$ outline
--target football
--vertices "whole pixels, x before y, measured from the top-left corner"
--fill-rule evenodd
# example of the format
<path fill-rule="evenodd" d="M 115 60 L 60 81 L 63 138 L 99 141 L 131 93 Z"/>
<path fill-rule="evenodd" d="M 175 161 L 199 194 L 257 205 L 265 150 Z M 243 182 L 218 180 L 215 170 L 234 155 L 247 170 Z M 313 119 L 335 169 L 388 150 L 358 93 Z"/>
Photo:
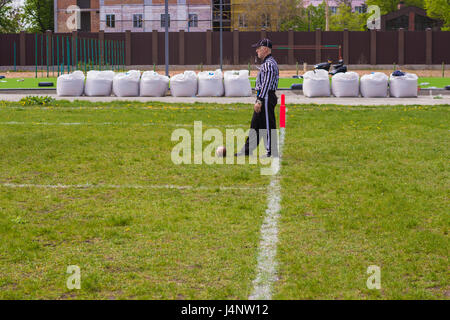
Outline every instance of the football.
<path fill-rule="evenodd" d="M 226 148 L 223 146 L 219 146 L 216 150 L 216 155 L 219 157 L 225 157 L 226 155 Z"/>

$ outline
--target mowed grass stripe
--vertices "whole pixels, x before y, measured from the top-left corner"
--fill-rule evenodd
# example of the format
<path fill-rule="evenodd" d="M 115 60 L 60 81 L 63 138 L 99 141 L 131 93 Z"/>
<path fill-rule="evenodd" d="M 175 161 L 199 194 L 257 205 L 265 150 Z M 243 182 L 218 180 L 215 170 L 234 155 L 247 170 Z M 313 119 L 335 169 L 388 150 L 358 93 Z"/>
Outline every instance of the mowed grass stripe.
<path fill-rule="evenodd" d="M 251 292 L 255 271 L 259 231 L 265 208 L 265 196 L 256 190 L 267 187 L 268 178 L 259 174 L 261 168 L 257 165 L 174 165 L 169 157 L 175 142 L 169 141 L 176 124 L 187 124 L 200 120 L 225 130 L 225 126 L 249 122 L 252 108 L 220 109 L 215 105 L 183 110 L 164 108 L 155 111 L 138 105 L 131 107 L 99 109 L 92 103 L 92 107 L 80 110 L 65 108 L 0 108 L 0 121 L 69 123 L 90 122 L 126 122 L 127 125 L 87 126 L 0 126 L 0 183 L 23 188 L 0 187 L 0 221 L 2 256 L 0 261 L 1 283 L 0 298 L 102 298 L 207 299 L 246 299 Z M 69 291 L 66 287 L 67 265 L 80 265 L 83 288 L 79 291 Z M 100 186 L 140 186 L 161 185 L 190 186 L 186 189 L 109 188 L 53 188 L 58 185 L 69 186 L 95 185 Z M 140 126 L 144 121 L 164 121 L 167 126 Z M 192 133 L 194 128 L 185 128 Z"/>
<path fill-rule="evenodd" d="M 426 108 L 365 108 L 349 111 L 341 107 L 314 107 L 306 112 L 301 105 L 289 108 L 287 125 L 295 126 L 297 130 L 289 129 L 283 156 L 283 172 L 282 183 L 283 199 L 280 226 L 279 261 L 280 279 L 276 286 L 274 299 L 446 299 L 449 294 L 448 270 L 449 226 L 448 212 L 449 182 L 449 105 Z M 381 290 L 370 290 L 366 287 L 367 269 L 371 264 L 381 267 Z"/>
<path fill-rule="evenodd" d="M 94 189 L 30 189 L 25 192 L 0 188 L 1 205 L 0 224 L 0 248 L 3 253 L 0 262 L 1 281 L 0 299 L 86 299 L 245 299 L 250 293 L 255 264 L 261 217 L 265 203 L 262 195 L 234 190 L 220 191 L 182 190 Z M 68 265 L 78 265 L 81 270 L 81 290 L 68 290 L 66 286 Z"/>
<path fill-rule="evenodd" d="M 94 109 L 88 110 L 66 110 L 62 108 L 52 110 L 26 109 L 19 111 L 0 109 L 0 122 L 86 123 L 86 125 L 67 126 L 37 125 L 0 125 L 0 152 L 5 155 L 0 165 L 0 181 L 19 184 L 26 183 L 48 185 L 62 184 L 73 185 L 86 183 L 120 185 L 134 184 L 141 185 L 158 184 L 204 186 L 221 186 L 264 187 L 268 182 L 268 178 L 259 175 L 259 165 L 173 165 L 171 158 L 171 151 L 178 142 L 171 142 L 172 131 L 179 127 L 188 130 L 193 138 L 193 121 L 202 121 L 205 129 L 218 127 L 225 135 L 225 131 L 248 122 L 251 116 L 251 110 L 210 110 L 214 105 L 207 105 L 202 109 L 187 109 L 183 112 L 179 110 L 149 111 L 138 108 L 124 108 L 120 110 Z M 108 122 L 112 124 L 101 126 L 88 124 Z M 210 142 L 204 142 L 203 147 L 207 146 Z M 147 122 L 150 126 L 142 126 Z"/>
<path fill-rule="evenodd" d="M 48 185 L 36 184 L 24 184 L 4 183 L 0 183 L 0 187 L 13 188 L 32 188 L 55 189 L 88 189 L 93 188 L 116 189 L 175 189 L 184 190 L 186 189 L 193 190 L 191 189 L 206 190 L 216 189 L 221 190 L 252 190 L 257 191 L 264 190 L 264 188 L 252 187 L 231 186 L 227 187 L 219 186 L 202 186 L 178 185 L 122 185 L 100 184 L 97 185 L 89 184 L 67 185 L 63 184 Z"/>
<path fill-rule="evenodd" d="M 23 122 L 11 121 L 9 122 L 0 122 L 0 125 L 8 125 L 17 126 L 21 125 L 30 126 L 36 125 L 37 126 L 41 125 L 44 126 L 112 126 L 137 126 L 152 126 L 175 127 L 194 127 L 194 124 L 178 124 L 158 122 L 138 123 L 116 122 L 57 122 L 53 123 L 49 122 Z M 220 127 L 231 128 L 246 128 L 249 126 L 244 124 L 228 125 L 219 125 L 207 124 L 205 125 L 201 124 L 206 128 L 216 128 Z"/>

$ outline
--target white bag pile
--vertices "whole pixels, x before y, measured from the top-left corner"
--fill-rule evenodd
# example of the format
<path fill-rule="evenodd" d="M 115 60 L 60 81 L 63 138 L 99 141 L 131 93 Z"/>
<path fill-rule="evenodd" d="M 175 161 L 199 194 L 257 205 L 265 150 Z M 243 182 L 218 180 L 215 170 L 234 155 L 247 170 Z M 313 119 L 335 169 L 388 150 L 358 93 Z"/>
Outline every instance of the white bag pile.
<path fill-rule="evenodd" d="M 171 95 L 175 97 L 192 97 L 196 95 L 197 91 L 197 74 L 193 71 L 185 71 L 184 73 L 173 76 L 170 80 L 170 87 Z"/>
<path fill-rule="evenodd" d="M 146 96 L 159 97 L 164 96 L 169 88 L 169 77 L 165 76 L 166 75 L 161 75 L 154 71 L 147 71 L 142 74 L 140 85 L 140 96 Z"/>
<path fill-rule="evenodd" d="M 60 75 L 57 79 L 57 96 L 82 96 L 84 89 L 84 83 L 85 77 L 82 71 L 77 70 L 72 73 Z"/>
<path fill-rule="evenodd" d="M 109 96 L 111 95 L 113 79 L 115 73 L 112 71 L 100 71 L 92 70 L 87 73 L 85 88 L 85 94 L 88 96 Z"/>
<path fill-rule="evenodd" d="M 243 70 L 237 71 L 233 70 L 231 71 L 225 71 L 224 76 L 224 82 L 225 96 L 230 97 L 247 97 L 252 95 L 252 91 L 250 82 L 249 77 L 249 70 Z"/>
<path fill-rule="evenodd" d="M 206 71 L 198 73 L 198 91 L 197 96 L 214 97 L 223 96 L 224 92 L 223 75 L 221 70 L 219 69 L 213 71 Z"/>
<path fill-rule="evenodd" d="M 115 96 L 120 97 L 135 96 L 139 96 L 139 89 L 140 75 L 141 77 L 140 71 L 136 70 L 131 70 L 125 73 L 119 73 L 114 76 L 113 81 L 113 91 Z"/>
<path fill-rule="evenodd" d="M 337 97 L 359 97 L 359 75 L 355 72 L 346 72 L 344 73 L 338 73 L 333 76 L 331 82 L 331 86 L 333 95 Z"/>
<path fill-rule="evenodd" d="M 377 97 L 387 97 L 388 91 L 388 76 L 383 73 L 379 72 L 372 72 L 374 73 L 363 75 L 361 78 L 360 83 L 360 87 L 361 95 L 368 98 Z"/>
<path fill-rule="evenodd" d="M 306 72 L 303 77 L 304 81 L 303 82 L 303 90 L 304 96 L 309 97 L 313 97 L 330 96 L 330 85 L 328 73 L 326 70 L 318 69 L 320 70 L 315 70 Z"/>
<path fill-rule="evenodd" d="M 390 96 L 399 98 L 400 97 L 417 97 L 418 78 L 416 74 L 406 73 L 402 76 L 395 76 L 391 74 L 390 79 Z"/>

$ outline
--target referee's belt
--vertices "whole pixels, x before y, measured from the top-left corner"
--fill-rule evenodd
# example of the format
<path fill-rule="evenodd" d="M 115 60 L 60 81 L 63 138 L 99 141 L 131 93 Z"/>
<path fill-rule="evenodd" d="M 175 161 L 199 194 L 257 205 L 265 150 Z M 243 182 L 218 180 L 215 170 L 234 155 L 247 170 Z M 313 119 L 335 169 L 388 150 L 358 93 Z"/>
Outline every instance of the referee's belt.
<path fill-rule="evenodd" d="M 268 94 L 275 94 L 276 92 L 276 90 L 268 90 Z M 257 90 L 257 94 L 259 97 L 260 90 Z"/>

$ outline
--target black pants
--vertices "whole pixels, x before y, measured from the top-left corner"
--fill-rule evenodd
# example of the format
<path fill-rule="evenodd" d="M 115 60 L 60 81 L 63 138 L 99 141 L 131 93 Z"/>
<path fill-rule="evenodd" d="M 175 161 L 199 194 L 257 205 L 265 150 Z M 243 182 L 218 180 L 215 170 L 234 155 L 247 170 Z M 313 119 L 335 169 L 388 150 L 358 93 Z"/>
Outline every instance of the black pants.
<path fill-rule="evenodd" d="M 241 151 L 248 155 L 252 154 L 259 144 L 262 135 L 268 156 L 278 156 L 278 139 L 276 131 L 276 127 L 275 108 L 277 104 L 277 97 L 274 91 L 269 91 L 268 96 L 262 104 L 261 111 L 258 113 L 254 111 L 251 122 L 251 128 L 245 144 Z"/>

